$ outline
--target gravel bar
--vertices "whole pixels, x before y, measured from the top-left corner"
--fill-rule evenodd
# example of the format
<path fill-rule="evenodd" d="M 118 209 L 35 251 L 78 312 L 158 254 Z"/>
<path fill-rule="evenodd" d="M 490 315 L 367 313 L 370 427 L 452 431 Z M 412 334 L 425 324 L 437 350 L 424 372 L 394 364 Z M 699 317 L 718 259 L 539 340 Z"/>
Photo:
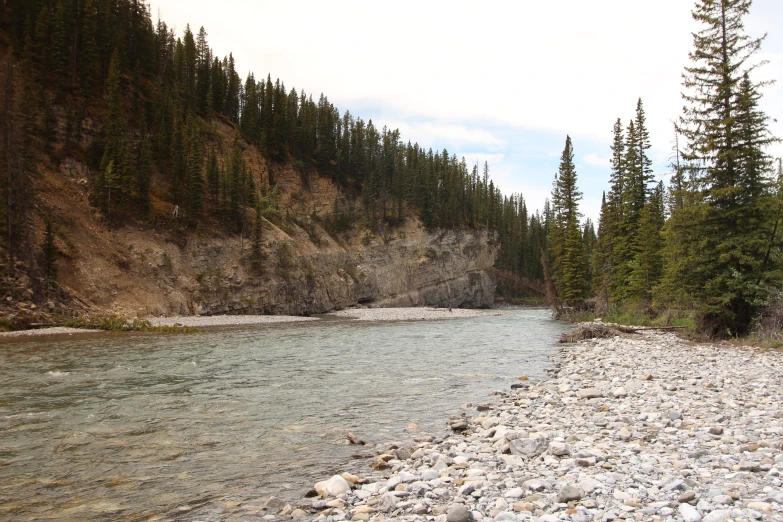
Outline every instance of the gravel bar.
<path fill-rule="evenodd" d="M 645 333 L 562 345 L 551 379 L 537 382 L 521 379 L 509 391 L 497 392 L 499 404 L 478 406 L 448 422 L 449 428 L 439 436 L 418 435 L 412 442 L 376 446 L 373 464 L 355 475 L 342 473 L 314 485 L 319 496 L 292 506 L 272 497 L 260 513 L 267 521 L 302 517 L 320 522 L 348 520 L 428 520 L 440 522 L 500 521 L 575 522 L 623 520 L 667 522 L 783 521 L 783 441 L 783 352 L 725 344 L 695 344 L 678 339 L 674 334 Z"/>
<path fill-rule="evenodd" d="M 402 321 L 470 318 L 502 315 L 502 312 L 495 310 L 433 308 L 429 307 L 408 307 L 404 308 L 355 308 L 342 310 L 328 315 L 349 318 L 362 321 Z"/>
<path fill-rule="evenodd" d="M 146 319 L 154 326 L 172 326 L 177 325 L 189 327 L 208 327 L 265 324 L 311 321 L 318 319 L 309 317 L 277 315 L 217 315 L 215 316 L 193 316 L 171 317 L 155 317 Z"/>
<path fill-rule="evenodd" d="M 0 332 L 0 338 L 8 338 L 21 337 L 36 336 L 59 335 L 67 334 L 96 333 L 102 332 L 102 330 L 84 329 L 65 327 L 50 327 L 48 328 L 22 330 L 7 332 Z"/>

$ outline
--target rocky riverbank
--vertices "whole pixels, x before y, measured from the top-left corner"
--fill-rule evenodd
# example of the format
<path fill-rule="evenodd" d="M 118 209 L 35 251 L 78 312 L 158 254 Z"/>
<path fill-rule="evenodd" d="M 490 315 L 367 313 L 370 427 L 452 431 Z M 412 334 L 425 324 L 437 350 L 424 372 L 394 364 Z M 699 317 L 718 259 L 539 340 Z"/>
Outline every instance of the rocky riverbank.
<path fill-rule="evenodd" d="M 371 468 L 362 473 L 338 475 L 315 486 L 321 495 L 298 506 L 286 505 L 272 497 L 263 511 L 266 519 L 308 518 L 324 522 L 347 520 L 433 520 L 447 522 L 528 520 L 546 522 L 561 520 L 581 521 L 634 520 L 705 522 L 769 520 L 783 521 L 783 490 L 780 473 L 783 468 L 783 352 L 749 347 L 688 343 L 670 334 L 645 334 L 586 341 L 562 347 L 552 378 L 539 382 L 521 380 L 508 392 L 501 392 L 498 405 L 483 405 L 450 421 L 450 432 L 439 437 L 419 436 L 409 443 L 383 446 Z"/>

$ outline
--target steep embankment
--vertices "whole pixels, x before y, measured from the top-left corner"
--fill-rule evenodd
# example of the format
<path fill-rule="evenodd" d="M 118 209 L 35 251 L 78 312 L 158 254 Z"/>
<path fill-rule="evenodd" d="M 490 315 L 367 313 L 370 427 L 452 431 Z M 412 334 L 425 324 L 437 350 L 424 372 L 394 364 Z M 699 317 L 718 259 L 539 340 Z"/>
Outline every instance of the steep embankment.
<path fill-rule="evenodd" d="M 42 215 L 64 216 L 56 224 L 56 245 L 62 255 L 59 261 L 59 282 L 97 311 L 108 311 L 130 316 L 246 313 L 307 314 L 324 312 L 363 303 L 384 306 L 431 305 L 461 307 L 487 307 L 493 304 L 495 283 L 483 270 L 493 266 L 498 250 L 494 234 L 483 231 L 426 231 L 413 216 L 400 227 L 368 229 L 358 225 L 337 240 L 325 232 L 318 217 L 328 215 L 340 194 L 335 184 L 313 172 L 306 176 L 292 165 L 268 162 L 255 148 L 243 142 L 243 156 L 257 187 L 277 185 L 280 212 L 263 220 L 264 272 L 253 273 L 248 260 L 251 248 L 250 227 L 238 234 L 228 234 L 215 225 L 188 231 L 166 198 L 166 181 L 161 179 L 153 198 L 153 216 L 148 223 L 111 229 L 88 201 L 93 173 L 80 157 L 57 150 L 62 160 L 42 160 L 36 186 L 38 197 L 37 235 L 43 236 Z M 226 158 L 234 128 L 223 120 L 214 119 L 209 132 L 210 145 Z M 89 117 L 82 123 L 82 150 L 86 150 L 100 130 Z"/>

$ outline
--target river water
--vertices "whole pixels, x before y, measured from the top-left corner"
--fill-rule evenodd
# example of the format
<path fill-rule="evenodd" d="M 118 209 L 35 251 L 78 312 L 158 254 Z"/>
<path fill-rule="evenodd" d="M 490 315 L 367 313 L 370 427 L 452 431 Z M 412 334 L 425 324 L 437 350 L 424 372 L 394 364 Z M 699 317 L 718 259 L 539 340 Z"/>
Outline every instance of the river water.
<path fill-rule="evenodd" d="M 447 418 L 462 411 L 463 403 L 491 403 L 490 391 L 505 389 L 520 375 L 543 378 L 557 338 L 564 328 L 540 308 L 509 308 L 497 316 L 422 322 L 371 323 L 329 318 L 311 322 L 214 329 L 192 334 L 101 334 L 43 340 L 39 339 L 3 341 L 0 351 L 0 520 L 218 520 L 242 518 L 272 495 L 298 501 L 313 484 L 343 470 L 361 474 L 370 461 L 350 457 L 373 451 L 346 444 L 348 430 L 369 442 L 412 441 L 413 435 L 445 433 Z"/>

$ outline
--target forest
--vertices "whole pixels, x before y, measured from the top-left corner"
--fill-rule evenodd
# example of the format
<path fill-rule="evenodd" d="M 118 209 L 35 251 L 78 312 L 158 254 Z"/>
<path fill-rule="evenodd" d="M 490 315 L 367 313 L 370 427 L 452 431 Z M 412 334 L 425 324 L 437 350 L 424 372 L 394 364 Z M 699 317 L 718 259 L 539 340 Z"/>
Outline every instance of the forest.
<path fill-rule="evenodd" d="M 156 226 L 163 202 L 174 204 L 182 234 L 208 229 L 251 235 L 257 252 L 263 240 L 259 218 L 281 213 L 274 205 L 275 179 L 266 179 L 260 187 L 240 151 L 246 142 L 258 149 L 270 162 L 291 163 L 305 182 L 316 175 L 329 177 L 342 194 L 328 215 L 313 215 L 335 236 L 355 227 L 393 227 L 413 215 L 427 228 L 488 228 L 496 231 L 502 248 L 496 267 L 517 279 L 546 288 L 549 301 L 559 310 L 634 316 L 635 320 L 692 320 L 699 330 L 713 336 L 745 335 L 777 298 L 782 281 L 779 220 L 781 215 L 780 169 L 765 150 L 774 141 L 758 103 L 765 83 L 752 80 L 753 58 L 764 40 L 745 35 L 742 19 L 750 10 L 750 0 L 697 1 L 692 14 L 703 28 L 695 35 L 683 83 L 684 110 L 673 130 L 677 140 L 667 186 L 652 169 L 649 134 L 642 99 L 626 126 L 619 118 L 612 127 L 611 171 L 597 227 L 580 213 L 573 142 L 567 137 L 550 198 L 539 211 L 530 211 L 522 194 L 505 195 L 491 180 L 489 165 L 470 165 L 446 150 L 436 151 L 406 140 L 399 133 L 336 108 L 323 93 L 317 96 L 251 72 L 241 77 L 233 56 L 214 56 L 205 27 L 178 35 L 161 20 L 154 21 L 144 0 L 9 0 L 0 5 L 0 46 L 6 47 L 2 90 L 3 124 L 0 242 L 6 275 L 13 278 L 17 260 L 24 260 L 32 280 L 56 285 L 56 252 L 52 245 L 54 216 L 48 214 L 41 240 L 31 229 L 37 157 L 48 154 L 55 162 L 70 154 L 80 155 L 91 168 L 90 201 L 107 227 Z M 231 151 L 217 150 L 210 130 L 216 118 L 230 123 L 236 129 Z M 87 117 L 101 120 L 101 134 L 86 151 L 79 148 L 81 130 Z M 65 145 L 54 152 L 51 144 L 63 119 Z M 252 261 L 261 271 L 266 260 L 257 254 Z"/>

